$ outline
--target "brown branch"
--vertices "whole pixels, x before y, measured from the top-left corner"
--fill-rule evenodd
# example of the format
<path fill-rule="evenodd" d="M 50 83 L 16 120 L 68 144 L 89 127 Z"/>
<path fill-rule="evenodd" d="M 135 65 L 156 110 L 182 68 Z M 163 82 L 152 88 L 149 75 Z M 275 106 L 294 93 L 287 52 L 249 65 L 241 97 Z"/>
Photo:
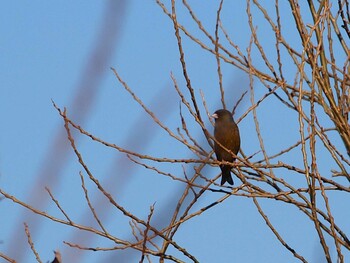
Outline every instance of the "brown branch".
<path fill-rule="evenodd" d="M 308 262 L 291 247 L 286 243 L 278 232 L 272 224 L 266 215 L 263 211 L 260 205 L 256 199 L 257 198 L 253 197 L 253 201 L 258 210 L 259 214 L 262 216 L 265 221 L 265 222 L 271 230 L 281 244 L 288 250 L 293 254 L 293 256 L 297 258 L 301 261 L 305 263 L 307 263 Z"/>
<path fill-rule="evenodd" d="M 17 262 L 13 259 L 0 252 L 0 258 L 2 258 L 7 261 L 11 263 L 15 263 Z"/>
<path fill-rule="evenodd" d="M 146 247 L 148 236 L 148 232 L 150 228 L 150 221 L 154 211 L 154 203 L 150 208 L 150 212 L 148 216 L 147 223 L 146 221 L 146 226 L 143 235 L 142 251 L 142 255 L 140 261 L 139 261 L 140 263 L 144 261 L 144 258 L 146 254 L 147 246 Z"/>
<path fill-rule="evenodd" d="M 38 253 L 35 248 L 34 244 L 31 237 L 28 225 L 25 223 L 24 222 L 25 231 L 27 238 L 28 243 L 30 246 L 30 247 L 36 258 L 37 262 L 42 263 L 42 262 Z"/>

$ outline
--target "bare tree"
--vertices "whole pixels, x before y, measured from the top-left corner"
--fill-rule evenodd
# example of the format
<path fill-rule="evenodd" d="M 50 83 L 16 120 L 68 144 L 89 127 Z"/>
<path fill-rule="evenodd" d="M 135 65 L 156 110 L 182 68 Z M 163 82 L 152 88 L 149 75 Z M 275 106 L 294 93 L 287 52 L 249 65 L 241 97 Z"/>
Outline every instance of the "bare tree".
<path fill-rule="evenodd" d="M 170 76 L 181 103 L 180 117 L 181 127 L 174 131 L 163 123 L 137 95 L 117 71 L 112 67 L 113 73 L 123 87 L 161 129 L 167 133 L 169 140 L 173 140 L 187 148 L 196 158 L 166 158 L 148 155 L 130 150 L 108 142 L 95 136 L 69 118 L 69 109 L 61 109 L 54 104 L 63 120 L 68 139 L 83 170 L 80 175 L 86 201 L 99 227 L 86 226 L 72 220 L 47 188 L 53 202 L 62 213 L 63 218 L 55 217 L 35 208 L 0 189 L 3 196 L 40 215 L 58 223 L 89 232 L 112 241 L 116 245 L 109 247 L 85 247 L 79 244 L 65 243 L 80 250 L 104 251 L 132 249 L 140 252 L 140 262 L 152 260 L 182 262 L 199 262 L 197 256 L 177 242 L 175 235 L 181 225 L 204 213 L 210 213 L 212 208 L 234 195 L 251 199 L 260 215 L 282 246 L 301 262 L 308 262 L 303 254 L 291 245 L 270 219 L 260 202 L 265 199 L 293 207 L 312 222 L 323 250 L 324 259 L 328 262 L 334 262 L 329 247 L 335 247 L 337 262 L 345 262 L 344 251 L 350 251 L 350 241 L 346 233 L 338 223 L 338 217 L 333 214 L 332 203 L 329 199 L 332 193 L 338 193 L 344 198 L 344 202 L 348 201 L 350 176 L 347 171 L 350 164 L 350 127 L 348 121 L 350 98 L 349 26 L 350 18 L 348 0 L 328 1 L 307 1 L 300 6 L 298 0 L 288 0 L 290 17 L 294 19 L 294 29 L 300 37 L 291 44 L 288 40 L 288 32 L 283 26 L 286 22 L 281 15 L 282 1 L 269 2 L 267 8 L 257 0 L 246 0 L 246 11 L 251 37 L 249 44 L 246 48 L 238 45 L 230 36 L 221 15 L 225 7 L 224 1 L 219 2 L 214 34 L 210 33 L 193 9 L 185 0 L 180 4 L 172 0 L 169 6 L 157 0 L 159 6 L 172 22 L 186 88 L 178 85 L 177 76 Z M 249 96 L 251 104 L 237 119 L 238 123 L 250 117 L 255 128 L 255 135 L 259 142 L 259 152 L 246 154 L 246 149 L 242 148 L 232 170 L 240 182 L 233 187 L 222 187 L 215 181 L 220 175 L 212 179 L 206 177 L 202 170 L 209 166 L 217 166 L 221 164 L 191 132 L 191 127 L 196 126 L 202 131 L 208 145 L 213 146 L 212 128 L 206 126 L 209 114 L 204 93 L 198 96 L 198 91 L 192 85 L 186 61 L 186 50 L 183 44 L 185 38 L 198 45 L 199 49 L 210 54 L 216 59 L 222 107 L 227 108 L 227 100 L 223 80 L 222 65 L 229 65 L 246 73 L 249 77 L 249 92 L 241 94 L 235 107 L 231 109 L 233 113 L 244 96 Z M 90 170 L 76 144 L 72 129 L 96 142 L 125 154 L 131 161 L 157 174 L 167 177 L 184 185 L 182 195 L 177 201 L 166 227 L 157 226 L 152 222 L 155 206 L 151 204 L 147 218 L 142 218 L 130 212 L 113 198 Z M 85 183 L 86 179 L 90 180 L 109 202 L 112 207 L 129 219 L 133 238 L 129 240 L 114 235 L 107 230 L 91 202 Z M 297 140 L 288 140 L 288 145 L 280 145 L 277 152 L 271 154 L 266 135 L 260 130 L 266 120 L 258 115 L 265 101 L 273 102 L 275 106 L 269 109 L 272 117 L 283 110 L 291 114 L 297 126 L 291 126 L 288 136 Z M 178 18 L 178 9 L 186 10 L 201 34 L 192 33 Z M 164 162 L 169 167 L 177 165 L 194 165 L 192 174 L 185 171 L 181 175 L 164 171 Z M 195 205 L 208 192 L 218 193 L 219 197 L 212 203 L 196 210 Z M 262 33 L 253 20 L 256 15 L 263 15 L 267 26 Z M 275 54 L 268 53 L 264 41 L 266 37 L 275 40 Z M 327 156 L 329 170 L 322 168 L 321 156 Z M 3 259 L 12 262 L 4 255 L 0 254 Z M 296 159 L 291 161 L 292 154 Z"/>

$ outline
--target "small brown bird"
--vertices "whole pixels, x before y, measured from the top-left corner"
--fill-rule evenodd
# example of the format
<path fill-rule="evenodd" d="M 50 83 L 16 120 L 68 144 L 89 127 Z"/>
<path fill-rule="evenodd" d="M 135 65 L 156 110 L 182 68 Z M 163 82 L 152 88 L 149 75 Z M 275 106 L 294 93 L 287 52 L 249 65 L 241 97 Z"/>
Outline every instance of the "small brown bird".
<path fill-rule="evenodd" d="M 229 151 L 236 155 L 240 148 L 240 139 L 239 130 L 237 125 L 234 121 L 232 115 L 229 111 L 224 109 L 220 109 L 215 112 L 212 116 L 215 120 L 214 137 L 217 142 L 214 142 L 214 150 L 218 160 L 221 161 L 233 162 L 235 159 Z M 221 185 L 227 182 L 233 186 L 233 180 L 231 176 L 231 165 L 220 165 L 222 173 Z M 218 144 L 219 142 L 223 147 Z"/>

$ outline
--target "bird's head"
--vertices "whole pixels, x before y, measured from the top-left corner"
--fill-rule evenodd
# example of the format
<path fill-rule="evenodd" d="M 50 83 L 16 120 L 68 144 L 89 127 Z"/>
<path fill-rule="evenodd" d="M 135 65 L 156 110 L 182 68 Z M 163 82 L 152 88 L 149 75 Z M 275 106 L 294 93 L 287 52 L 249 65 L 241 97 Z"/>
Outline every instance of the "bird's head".
<path fill-rule="evenodd" d="M 219 121 L 223 120 L 221 121 L 228 120 L 232 120 L 233 118 L 231 112 L 227 110 L 223 109 L 220 109 L 216 111 L 210 116 L 213 117 L 216 121 L 220 120 Z"/>

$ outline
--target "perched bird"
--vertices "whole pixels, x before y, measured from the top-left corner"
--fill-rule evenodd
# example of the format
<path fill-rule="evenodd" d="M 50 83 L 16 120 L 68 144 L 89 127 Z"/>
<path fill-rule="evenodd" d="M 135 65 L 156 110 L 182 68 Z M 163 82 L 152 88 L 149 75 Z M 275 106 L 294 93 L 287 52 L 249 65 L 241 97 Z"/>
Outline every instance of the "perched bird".
<path fill-rule="evenodd" d="M 216 141 L 214 143 L 214 149 L 217 159 L 221 161 L 233 162 L 235 159 L 229 151 L 236 155 L 240 148 L 240 139 L 239 130 L 237 125 L 234 121 L 232 115 L 229 111 L 224 109 L 220 109 L 215 112 L 212 116 L 215 120 L 214 136 Z M 231 166 L 222 164 L 220 166 L 222 173 L 221 185 L 227 182 L 233 186 L 233 181 L 231 175 Z"/>

